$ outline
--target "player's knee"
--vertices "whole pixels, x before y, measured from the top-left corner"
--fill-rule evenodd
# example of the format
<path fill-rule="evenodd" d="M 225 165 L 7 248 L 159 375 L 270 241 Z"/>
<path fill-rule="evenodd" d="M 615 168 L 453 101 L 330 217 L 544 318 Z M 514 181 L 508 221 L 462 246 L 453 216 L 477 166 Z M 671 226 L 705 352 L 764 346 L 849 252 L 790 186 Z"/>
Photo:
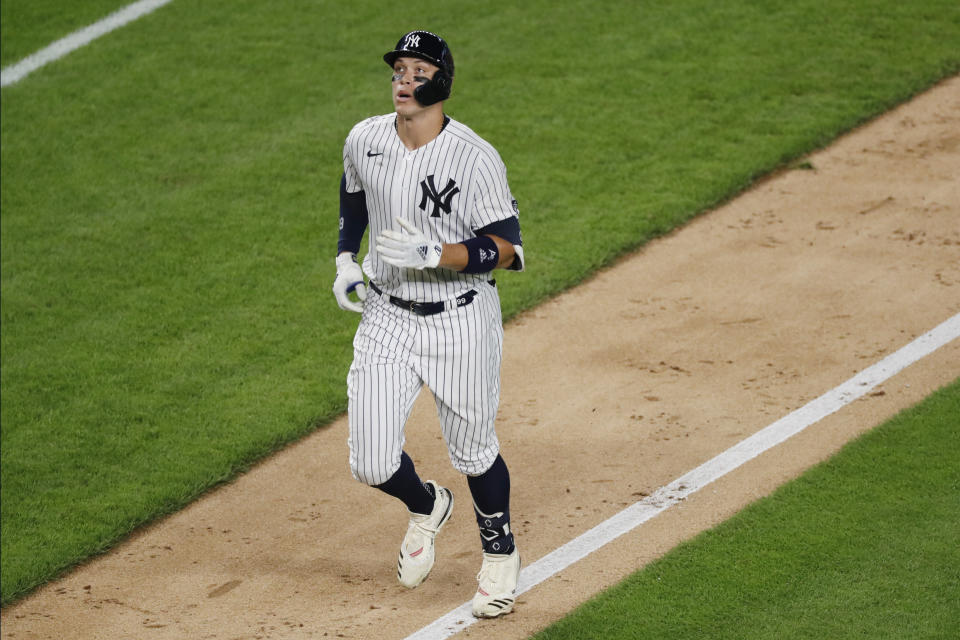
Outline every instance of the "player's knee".
<path fill-rule="evenodd" d="M 451 455 L 451 462 L 454 468 L 461 473 L 468 476 L 477 476 L 482 474 L 489 469 L 496 459 L 499 452 L 499 448 L 494 448 L 490 450 L 483 452 L 483 455 L 468 457 L 455 455 Z"/>
<path fill-rule="evenodd" d="M 382 482 L 375 470 L 368 469 L 368 468 L 355 465 L 351 465 L 351 471 L 354 478 L 360 482 L 370 486 L 374 486 Z"/>
<path fill-rule="evenodd" d="M 370 486 L 376 486 L 384 483 L 392 477 L 399 467 L 399 460 L 395 464 L 376 467 L 364 465 L 351 461 L 351 471 L 354 478 L 360 482 Z"/>

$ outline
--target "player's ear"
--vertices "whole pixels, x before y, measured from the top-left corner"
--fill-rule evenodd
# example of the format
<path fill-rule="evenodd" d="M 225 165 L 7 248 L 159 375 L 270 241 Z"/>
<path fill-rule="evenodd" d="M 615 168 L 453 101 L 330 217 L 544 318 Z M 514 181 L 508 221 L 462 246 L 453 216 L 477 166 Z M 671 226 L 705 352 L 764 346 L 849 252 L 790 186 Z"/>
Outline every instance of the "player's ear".
<path fill-rule="evenodd" d="M 437 69 L 432 78 L 428 81 L 414 90 L 414 97 L 422 106 L 429 106 L 438 102 L 443 101 L 449 98 L 451 91 L 453 79 L 444 69 Z"/>

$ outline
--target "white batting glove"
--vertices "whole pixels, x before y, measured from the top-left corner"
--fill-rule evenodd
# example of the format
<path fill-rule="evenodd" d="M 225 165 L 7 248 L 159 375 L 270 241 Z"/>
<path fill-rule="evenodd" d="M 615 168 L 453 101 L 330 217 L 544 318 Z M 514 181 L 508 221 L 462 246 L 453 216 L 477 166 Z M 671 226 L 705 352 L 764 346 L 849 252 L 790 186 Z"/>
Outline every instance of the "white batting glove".
<path fill-rule="evenodd" d="M 385 262 L 399 268 L 413 268 L 421 270 L 425 268 L 437 268 L 442 252 L 442 244 L 427 238 L 410 222 L 403 218 L 397 217 L 397 221 L 401 227 L 401 232 L 390 229 L 384 230 L 377 238 L 377 251 Z"/>
<path fill-rule="evenodd" d="M 366 288 L 362 270 L 356 260 L 355 254 L 343 252 L 336 257 L 337 275 L 333 285 L 333 291 L 340 309 L 361 313 L 366 296 Z M 355 291 L 359 301 L 355 302 L 348 295 Z"/>

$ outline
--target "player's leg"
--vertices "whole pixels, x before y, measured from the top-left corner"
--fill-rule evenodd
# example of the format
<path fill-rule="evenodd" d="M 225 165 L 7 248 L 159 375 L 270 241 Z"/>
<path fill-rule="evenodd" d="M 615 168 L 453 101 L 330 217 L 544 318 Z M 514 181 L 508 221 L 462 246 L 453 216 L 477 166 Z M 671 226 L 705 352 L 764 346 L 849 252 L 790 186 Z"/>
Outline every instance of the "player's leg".
<path fill-rule="evenodd" d="M 350 467 L 355 478 L 401 500 L 409 510 L 410 519 L 398 559 L 398 578 L 404 586 L 415 587 L 425 579 L 434 565 L 434 537 L 449 517 L 453 503 L 453 493 L 431 481 L 422 483 L 410 458 L 403 450 L 405 425 L 422 385 L 421 379 L 408 364 L 411 339 L 406 322 L 378 299 L 368 299 L 354 343 L 354 359 L 348 375 L 348 396 Z"/>
<path fill-rule="evenodd" d="M 434 393 L 449 453 L 454 466 L 468 477 L 483 548 L 483 563 L 478 577 L 479 585 L 473 601 L 473 614 L 479 617 L 496 617 L 512 611 L 520 568 L 520 558 L 510 526 L 509 498 L 510 492 L 509 472 L 499 452 L 499 442 L 494 428 L 499 402 L 503 331 L 498 295 L 493 288 L 483 287 L 472 303 L 452 314 L 439 314 L 437 333 L 454 339 L 439 339 L 436 344 L 443 345 L 444 352 L 432 354 L 429 365 L 421 374 Z"/>

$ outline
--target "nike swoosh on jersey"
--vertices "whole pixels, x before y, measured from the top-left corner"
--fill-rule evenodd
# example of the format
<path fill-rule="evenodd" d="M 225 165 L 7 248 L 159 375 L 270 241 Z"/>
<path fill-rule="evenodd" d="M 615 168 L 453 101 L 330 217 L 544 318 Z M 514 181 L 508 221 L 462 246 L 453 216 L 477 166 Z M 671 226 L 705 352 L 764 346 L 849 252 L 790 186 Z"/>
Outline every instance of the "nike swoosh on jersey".
<path fill-rule="evenodd" d="M 366 157 L 373 157 L 383 155 L 383 152 L 375 153 L 371 152 L 373 151 L 368 150 L 366 155 L 368 156 Z"/>

